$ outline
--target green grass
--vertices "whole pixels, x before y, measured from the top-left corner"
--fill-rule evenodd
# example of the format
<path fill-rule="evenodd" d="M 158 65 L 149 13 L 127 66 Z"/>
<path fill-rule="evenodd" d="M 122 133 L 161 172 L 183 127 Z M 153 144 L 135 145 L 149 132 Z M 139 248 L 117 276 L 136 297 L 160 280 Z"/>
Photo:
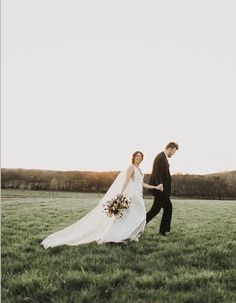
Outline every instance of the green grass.
<path fill-rule="evenodd" d="M 236 201 L 178 200 L 173 200 L 173 206 L 172 235 L 168 238 L 160 238 L 158 231 L 161 213 L 150 222 L 141 238 L 139 243 L 98 245 L 94 243 L 74 247 L 64 246 L 46 250 L 39 244 L 47 235 L 75 222 L 97 204 L 101 196 L 97 194 L 71 193 L 58 193 L 12 190 L 2 190 L 2 302 L 7 303 L 35 302 L 46 303 L 70 303 L 83 302 L 93 303 L 102 302 L 127 303 L 131 302 L 140 303 L 160 303 L 215 302 L 226 303 L 236 302 Z M 145 199 L 147 210 L 151 207 L 152 199 Z"/>

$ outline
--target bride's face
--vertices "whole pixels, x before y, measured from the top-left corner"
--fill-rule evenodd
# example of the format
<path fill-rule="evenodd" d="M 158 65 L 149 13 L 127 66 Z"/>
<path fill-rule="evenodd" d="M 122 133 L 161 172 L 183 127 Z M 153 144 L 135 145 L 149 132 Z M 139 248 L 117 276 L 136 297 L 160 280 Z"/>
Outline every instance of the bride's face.
<path fill-rule="evenodd" d="M 139 153 L 135 156 L 134 163 L 139 164 L 142 162 L 143 158 L 141 154 Z"/>

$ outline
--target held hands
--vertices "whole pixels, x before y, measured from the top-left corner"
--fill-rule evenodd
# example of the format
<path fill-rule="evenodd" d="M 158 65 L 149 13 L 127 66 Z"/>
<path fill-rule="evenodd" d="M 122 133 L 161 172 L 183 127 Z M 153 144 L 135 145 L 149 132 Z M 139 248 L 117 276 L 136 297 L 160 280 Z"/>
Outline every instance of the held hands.
<path fill-rule="evenodd" d="M 159 184 L 159 185 L 154 187 L 155 189 L 160 191 L 164 191 L 164 189 L 163 184 Z"/>

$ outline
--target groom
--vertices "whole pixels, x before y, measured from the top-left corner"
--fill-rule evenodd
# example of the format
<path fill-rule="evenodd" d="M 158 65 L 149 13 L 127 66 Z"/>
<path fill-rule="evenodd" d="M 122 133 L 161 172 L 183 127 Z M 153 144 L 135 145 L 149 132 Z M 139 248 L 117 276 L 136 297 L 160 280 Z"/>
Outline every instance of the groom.
<path fill-rule="evenodd" d="M 159 234 L 163 236 L 168 236 L 167 232 L 170 232 L 171 219 L 172 215 L 172 204 L 170 200 L 171 188 L 171 176 L 169 171 L 169 167 L 168 158 L 171 158 L 174 154 L 179 148 L 178 144 L 174 142 L 170 142 L 166 147 L 164 151 L 158 154 L 154 160 L 153 167 L 150 179 L 150 185 L 157 185 L 162 184 L 162 189 L 161 191 L 154 189 L 153 191 L 154 201 L 151 209 L 147 212 L 146 217 L 146 223 L 147 223 L 160 212 L 161 208 L 163 208 L 163 212 L 159 232 Z"/>

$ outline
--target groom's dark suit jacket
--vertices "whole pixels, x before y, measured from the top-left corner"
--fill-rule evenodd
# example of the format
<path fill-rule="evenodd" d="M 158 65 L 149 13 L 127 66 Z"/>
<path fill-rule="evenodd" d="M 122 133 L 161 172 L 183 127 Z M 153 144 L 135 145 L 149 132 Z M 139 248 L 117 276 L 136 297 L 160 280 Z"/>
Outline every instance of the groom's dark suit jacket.
<path fill-rule="evenodd" d="M 162 192 L 158 190 L 152 190 L 153 195 L 156 197 L 160 197 L 164 196 L 166 197 L 170 197 L 171 191 L 171 176 L 169 170 L 169 165 L 168 161 L 164 152 L 162 152 L 158 154 L 154 160 L 153 165 L 153 167 L 150 179 L 150 185 L 158 185 L 162 183 L 164 188 L 164 191 Z"/>

